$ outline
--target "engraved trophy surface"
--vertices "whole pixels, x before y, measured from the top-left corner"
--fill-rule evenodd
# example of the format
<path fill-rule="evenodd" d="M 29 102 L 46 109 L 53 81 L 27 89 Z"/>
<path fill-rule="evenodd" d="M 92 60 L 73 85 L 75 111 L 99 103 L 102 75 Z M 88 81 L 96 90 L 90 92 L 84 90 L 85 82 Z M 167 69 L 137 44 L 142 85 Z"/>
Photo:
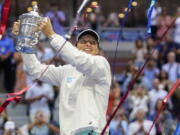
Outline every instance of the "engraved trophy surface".
<path fill-rule="evenodd" d="M 43 18 L 43 17 L 40 16 L 38 12 L 38 7 L 36 2 L 32 3 L 33 6 L 32 11 L 31 11 L 28 13 L 23 14 L 19 17 L 20 23 L 19 34 L 17 38 L 16 50 L 21 52 L 31 54 L 36 52 L 36 44 L 38 43 L 40 35 L 40 33 L 42 32 L 38 31 L 38 23 L 40 23 Z"/>

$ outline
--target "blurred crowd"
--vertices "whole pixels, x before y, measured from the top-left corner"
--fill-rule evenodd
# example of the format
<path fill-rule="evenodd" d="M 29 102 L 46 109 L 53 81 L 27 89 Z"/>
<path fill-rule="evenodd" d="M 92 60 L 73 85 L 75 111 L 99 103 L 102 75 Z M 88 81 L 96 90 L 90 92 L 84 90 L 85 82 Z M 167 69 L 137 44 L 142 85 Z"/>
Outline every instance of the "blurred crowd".
<path fill-rule="evenodd" d="M 123 106 L 118 112 L 113 120 L 110 125 L 110 131 L 112 135 L 146 135 L 151 127 L 153 121 L 160 110 L 164 99 L 166 97 L 173 85 L 180 76 L 179 59 L 178 57 L 180 49 L 175 47 L 174 49 L 167 48 L 169 43 L 169 36 L 165 41 L 161 42 L 152 38 L 150 38 L 145 42 L 146 46 L 145 48 L 144 41 L 138 39 L 135 43 L 136 48 L 134 51 L 134 59 L 129 61 L 125 71 L 118 77 L 114 79 L 113 89 L 111 90 L 110 99 L 110 105 L 108 111 L 109 116 L 117 105 L 117 104 L 125 93 L 128 87 L 129 82 L 134 78 L 138 71 L 143 65 L 145 61 L 148 56 L 152 51 L 154 52 L 148 63 L 144 69 L 142 75 L 140 76 L 132 90 L 130 91 L 126 101 Z M 167 103 L 165 108 L 161 114 L 159 119 L 152 130 L 150 135 L 172 135 L 176 127 L 177 123 L 180 119 L 180 112 L 178 108 L 180 104 L 180 84 L 176 90 Z M 176 44 L 170 40 L 171 41 L 171 45 Z M 166 50 L 168 52 L 163 52 Z"/>
<path fill-rule="evenodd" d="M 127 99 L 116 115 L 113 119 L 110 125 L 110 135 L 147 135 L 153 120 L 156 116 L 161 107 L 164 98 L 168 93 L 172 86 L 180 76 L 180 8 L 177 9 L 176 18 L 174 25 L 174 30 L 171 29 L 162 39 L 163 34 L 172 23 L 175 17 L 170 16 L 166 8 L 160 7 L 157 2 L 152 14 L 151 21 L 152 35 L 147 40 L 137 39 L 134 43 L 136 48 L 132 51 L 133 55 L 133 59 L 127 63 L 127 66 L 124 72 L 113 79 L 109 100 L 109 105 L 107 113 L 107 118 L 109 118 L 115 108 L 127 89 L 128 85 L 130 81 L 141 67 L 142 67 L 149 55 L 152 55 L 142 74 L 129 94 Z M 35 83 L 37 85 L 31 88 L 24 94 L 22 103 L 28 106 L 27 114 L 30 122 L 20 127 L 17 127 L 15 122 L 10 119 L 6 111 L 0 114 L 0 135 L 59 135 L 59 127 L 58 120 L 54 122 L 53 113 L 55 106 L 55 102 L 58 96 L 58 92 L 56 87 L 34 79 L 30 76 L 27 73 L 20 54 L 15 51 L 15 42 L 11 34 L 7 33 L 0 41 L 0 73 L 3 74 L 3 87 L 7 93 L 16 92 Z M 159 119 L 152 130 L 151 135 L 171 135 L 175 129 L 178 121 L 180 121 L 180 86 L 178 86 L 176 90 L 168 102 Z M 110 27 L 119 27 L 120 23 L 120 20 L 117 13 L 112 12 L 106 20 L 102 14 L 100 8 L 93 8 L 92 12 L 84 14 L 79 22 L 80 28 L 89 27 L 97 31 L 98 31 L 101 26 Z M 64 27 L 67 22 L 65 13 L 55 4 L 51 4 L 50 10 L 45 15 L 51 19 L 55 32 L 62 35 L 65 35 Z M 41 39 L 37 46 L 37 52 L 36 54 L 38 58 L 42 63 L 49 64 L 55 54 L 54 49 L 45 46 L 46 41 L 45 37 Z M 62 64 L 60 65 L 66 64 L 58 57 L 54 59 L 53 64 L 57 65 Z"/>

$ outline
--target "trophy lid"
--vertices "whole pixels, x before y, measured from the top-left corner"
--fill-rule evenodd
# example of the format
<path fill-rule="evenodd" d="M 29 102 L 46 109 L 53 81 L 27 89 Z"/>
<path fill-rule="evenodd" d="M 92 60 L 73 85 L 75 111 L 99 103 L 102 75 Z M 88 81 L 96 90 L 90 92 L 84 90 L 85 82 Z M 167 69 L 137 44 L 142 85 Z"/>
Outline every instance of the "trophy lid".
<path fill-rule="evenodd" d="M 32 11 L 37 12 L 38 12 L 38 2 L 36 1 L 32 1 Z"/>
<path fill-rule="evenodd" d="M 27 10 L 28 12 L 32 11 L 32 7 L 28 7 Z"/>
<path fill-rule="evenodd" d="M 31 5 L 32 3 L 32 6 L 37 5 L 38 5 L 38 2 L 36 1 L 32 1 Z"/>
<path fill-rule="evenodd" d="M 18 18 L 22 19 L 28 17 L 35 17 L 40 18 L 41 17 L 38 12 L 38 3 L 36 1 L 32 1 L 32 9 L 30 6 L 28 9 L 28 13 L 25 13 L 23 14 Z"/>

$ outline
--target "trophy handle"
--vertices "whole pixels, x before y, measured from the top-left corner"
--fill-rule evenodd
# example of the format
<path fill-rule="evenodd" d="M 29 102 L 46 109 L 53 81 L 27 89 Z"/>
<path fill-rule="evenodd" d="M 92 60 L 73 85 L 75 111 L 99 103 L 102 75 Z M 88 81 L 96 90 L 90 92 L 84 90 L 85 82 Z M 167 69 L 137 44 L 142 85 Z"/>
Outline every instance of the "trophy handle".
<path fill-rule="evenodd" d="M 42 21 L 43 21 L 47 22 L 49 18 L 47 17 L 42 17 Z"/>

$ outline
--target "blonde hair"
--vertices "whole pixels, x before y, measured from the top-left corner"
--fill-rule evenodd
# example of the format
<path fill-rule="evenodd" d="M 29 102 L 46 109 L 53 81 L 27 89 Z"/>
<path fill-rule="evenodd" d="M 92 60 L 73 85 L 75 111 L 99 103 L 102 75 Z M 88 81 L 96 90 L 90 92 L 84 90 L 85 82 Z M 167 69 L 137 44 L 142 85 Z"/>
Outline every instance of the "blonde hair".
<path fill-rule="evenodd" d="M 135 85 L 134 88 L 131 93 L 133 96 L 140 97 L 145 97 L 143 96 L 147 95 L 147 91 L 145 86 L 139 85 Z M 138 95 L 137 90 L 139 88 L 141 88 L 142 94 L 141 96 Z"/>

